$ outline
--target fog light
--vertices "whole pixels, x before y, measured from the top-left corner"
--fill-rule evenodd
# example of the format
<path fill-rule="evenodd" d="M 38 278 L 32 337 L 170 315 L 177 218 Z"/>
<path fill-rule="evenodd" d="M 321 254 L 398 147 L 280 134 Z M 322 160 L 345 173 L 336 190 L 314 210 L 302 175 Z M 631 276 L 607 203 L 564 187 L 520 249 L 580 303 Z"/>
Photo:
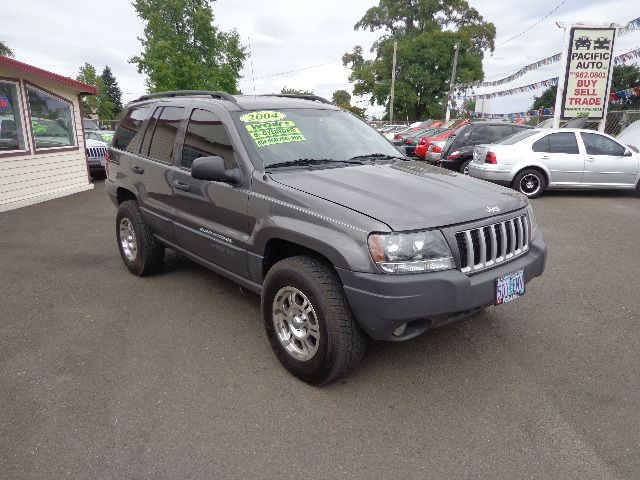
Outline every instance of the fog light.
<path fill-rule="evenodd" d="M 397 337 L 399 337 L 405 333 L 407 326 L 406 322 L 405 324 L 400 325 L 398 328 L 393 331 L 393 335 Z"/>

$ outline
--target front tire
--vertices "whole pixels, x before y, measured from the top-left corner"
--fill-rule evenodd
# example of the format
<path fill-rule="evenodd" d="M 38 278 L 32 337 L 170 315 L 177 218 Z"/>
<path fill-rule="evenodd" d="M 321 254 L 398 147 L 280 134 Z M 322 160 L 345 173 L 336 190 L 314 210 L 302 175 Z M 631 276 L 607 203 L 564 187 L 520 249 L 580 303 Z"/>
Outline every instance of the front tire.
<path fill-rule="evenodd" d="M 158 272 L 162 267 L 164 260 L 165 248 L 155 240 L 145 223 L 140 209 L 136 201 L 130 200 L 122 203 L 119 207 L 116 219 L 116 236 L 121 257 L 127 268 L 136 275 L 141 276 L 151 275 Z"/>
<path fill-rule="evenodd" d="M 542 194 L 546 187 L 546 179 L 543 173 L 535 169 L 526 169 L 517 174 L 512 183 L 512 188 L 518 191 L 531 199 L 539 197 Z"/>
<path fill-rule="evenodd" d="M 271 268 L 265 279 L 262 297 L 262 310 L 266 331 L 273 350 L 282 365 L 292 374 L 307 383 L 314 385 L 322 385 L 331 383 L 353 370 L 362 360 L 366 345 L 366 338 L 355 322 L 341 283 L 334 270 L 317 259 L 305 256 L 297 256 L 280 261 Z"/>

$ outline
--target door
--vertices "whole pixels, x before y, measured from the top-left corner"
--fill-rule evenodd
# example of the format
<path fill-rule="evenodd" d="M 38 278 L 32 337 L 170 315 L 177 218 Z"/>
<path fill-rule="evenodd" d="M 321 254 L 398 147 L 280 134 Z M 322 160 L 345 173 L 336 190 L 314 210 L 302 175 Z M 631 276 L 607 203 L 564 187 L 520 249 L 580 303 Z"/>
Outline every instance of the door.
<path fill-rule="evenodd" d="M 202 109 L 194 109 L 191 113 L 174 172 L 172 184 L 173 192 L 172 203 L 178 217 L 174 226 L 177 244 L 194 254 L 231 272 L 248 277 L 246 254 L 249 233 L 248 202 L 248 190 L 241 186 L 236 187 L 222 182 L 214 182 L 194 179 L 191 175 L 191 166 L 194 160 L 200 157 L 217 155 L 222 157 L 228 169 L 236 167 L 238 162 L 234 153 L 232 142 L 223 124 L 215 113 Z"/>
<path fill-rule="evenodd" d="M 580 132 L 581 137 L 584 144 L 586 154 L 585 175 L 583 183 L 592 185 L 611 186 L 633 186 L 637 177 L 638 169 L 638 159 L 634 156 L 624 156 L 627 148 L 607 136 L 597 133 L 588 133 Z"/>
<path fill-rule="evenodd" d="M 585 164 L 584 155 L 580 152 L 575 134 L 574 132 L 561 132 L 547 135 L 536 141 L 532 146 L 534 158 L 546 165 L 550 172 L 550 184 L 557 185 L 580 185 L 583 179 Z"/>

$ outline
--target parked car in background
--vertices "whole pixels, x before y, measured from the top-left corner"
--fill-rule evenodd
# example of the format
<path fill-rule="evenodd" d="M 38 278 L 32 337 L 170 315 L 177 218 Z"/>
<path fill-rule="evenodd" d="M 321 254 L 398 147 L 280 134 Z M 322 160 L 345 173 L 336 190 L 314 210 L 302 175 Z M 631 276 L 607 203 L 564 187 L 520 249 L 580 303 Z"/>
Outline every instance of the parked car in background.
<path fill-rule="evenodd" d="M 430 142 L 430 143 L 425 156 L 425 160 L 430 163 L 435 163 L 440 159 L 443 149 L 444 145 L 446 144 L 446 140 L 434 140 Z"/>
<path fill-rule="evenodd" d="M 634 190 L 640 197 L 640 155 L 608 135 L 593 130 L 577 129 L 531 129 L 521 131 L 496 144 L 475 146 L 473 162 L 469 164 L 469 175 L 516 189 L 530 198 L 538 197 L 547 189 L 621 189 Z"/>
<path fill-rule="evenodd" d="M 489 143 L 496 143 L 512 135 L 525 129 L 531 129 L 532 127 L 525 125 L 514 124 L 502 122 L 479 122 L 466 125 L 460 128 L 449 137 L 444 147 L 438 165 L 444 168 L 467 174 L 467 168 L 473 157 L 474 146 Z"/>
<path fill-rule="evenodd" d="M 85 133 L 85 138 L 89 132 L 90 133 L 93 134 L 92 137 L 86 137 L 91 138 L 108 143 L 112 142 L 114 131 L 99 127 L 96 122 L 89 118 L 84 117 L 82 120 L 83 124 L 83 128 Z"/>
<path fill-rule="evenodd" d="M 637 153 L 640 151 L 640 120 L 637 120 L 628 126 L 617 136 L 617 140 L 622 143 L 630 147 Z"/>
<path fill-rule="evenodd" d="M 420 139 L 425 136 L 431 136 L 436 135 L 445 131 L 444 129 L 436 128 L 429 128 L 427 129 L 419 130 L 406 137 L 403 136 L 398 139 L 393 141 L 394 145 L 404 148 L 404 153 L 408 155 L 414 156 L 415 154 L 414 150 Z"/>
<path fill-rule="evenodd" d="M 441 125 L 441 132 L 436 133 L 420 138 L 414 152 L 416 156 L 424 159 L 425 158 L 431 142 L 433 141 L 446 140 L 450 136 L 458 129 L 462 126 L 467 124 L 471 120 L 465 119 L 458 121 L 451 121 Z"/>
<path fill-rule="evenodd" d="M 95 178 L 97 176 L 104 176 L 105 172 L 105 155 L 107 151 L 108 145 L 106 142 L 95 140 L 87 137 L 85 132 L 85 146 L 87 159 L 87 163 L 89 170 L 91 176 Z"/>

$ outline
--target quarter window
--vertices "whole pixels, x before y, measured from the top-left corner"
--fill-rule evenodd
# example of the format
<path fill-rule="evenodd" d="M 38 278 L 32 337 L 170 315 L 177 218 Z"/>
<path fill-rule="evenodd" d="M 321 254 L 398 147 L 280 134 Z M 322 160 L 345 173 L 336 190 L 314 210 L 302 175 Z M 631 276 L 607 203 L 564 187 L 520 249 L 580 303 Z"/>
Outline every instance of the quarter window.
<path fill-rule="evenodd" d="M 164 107 L 158 119 L 155 123 L 155 127 L 153 131 L 149 148 L 149 157 L 162 162 L 171 163 L 173 155 L 175 141 L 177 136 L 177 132 L 183 116 L 184 107 Z"/>
<path fill-rule="evenodd" d="M 14 82 L 4 81 L 0 81 L 0 153 L 4 153 L 10 151 L 26 151 L 25 132 L 20 99 L 18 91 L 18 84 Z"/>
<path fill-rule="evenodd" d="M 226 168 L 232 168 L 235 164 L 232 145 L 231 141 L 220 119 L 214 114 L 204 110 L 197 109 L 192 112 L 188 125 L 181 157 L 181 166 L 185 168 L 190 169 L 193 162 L 197 157 L 220 155 L 225 161 Z"/>
<path fill-rule="evenodd" d="M 145 106 L 141 107 L 134 107 L 130 108 L 125 116 L 117 127 L 113 139 L 113 147 L 117 149 L 124 150 L 134 153 L 137 152 L 137 146 L 139 142 L 140 132 L 141 127 L 148 115 L 151 108 L 150 106 Z"/>
<path fill-rule="evenodd" d="M 588 155 L 600 155 L 619 156 L 623 156 L 626 149 L 616 142 L 604 136 L 597 134 L 585 133 L 581 133 L 582 138 Z"/>
<path fill-rule="evenodd" d="M 32 129 L 34 137 L 36 151 L 44 149 L 75 146 L 76 142 L 73 124 L 73 114 L 71 102 L 55 97 L 50 94 L 33 87 L 27 86 L 27 96 L 30 108 Z"/>

